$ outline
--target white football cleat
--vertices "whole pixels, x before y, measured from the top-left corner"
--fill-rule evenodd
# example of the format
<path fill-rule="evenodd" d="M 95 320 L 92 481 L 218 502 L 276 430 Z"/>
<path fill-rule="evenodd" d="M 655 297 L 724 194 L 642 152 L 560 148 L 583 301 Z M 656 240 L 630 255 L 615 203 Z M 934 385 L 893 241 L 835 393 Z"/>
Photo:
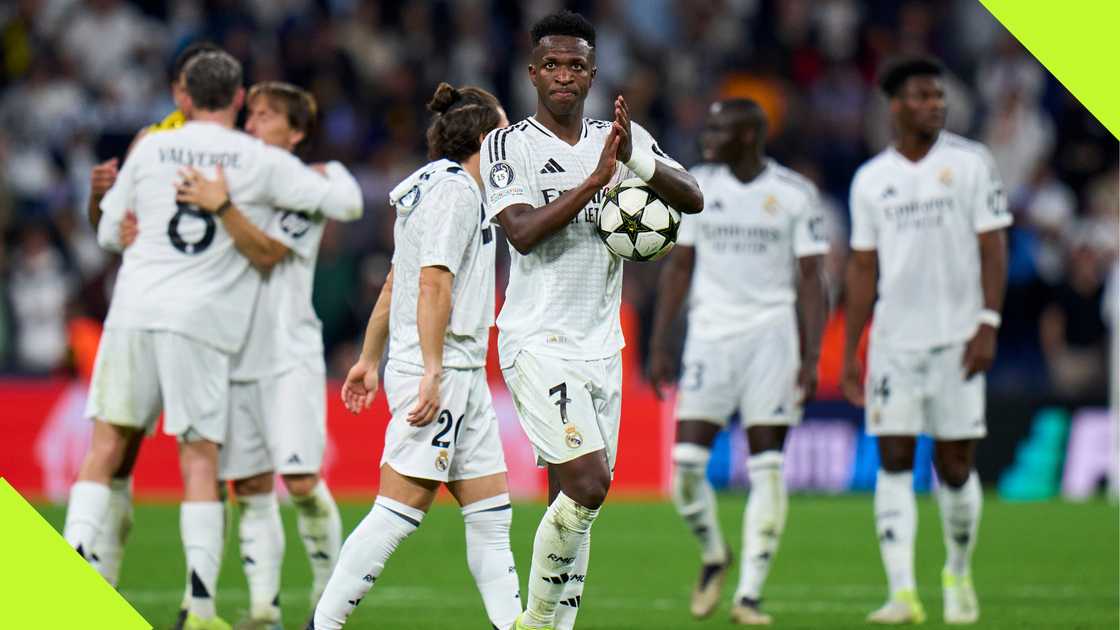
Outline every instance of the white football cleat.
<path fill-rule="evenodd" d="M 690 612 L 695 619 L 702 619 L 708 617 L 717 607 L 722 595 L 722 589 L 728 572 L 732 564 L 732 554 L 728 550 L 726 562 L 719 564 L 709 564 L 703 565 L 692 594 L 690 605 Z"/>
<path fill-rule="evenodd" d="M 871 623 L 890 625 L 913 624 L 918 624 L 926 622 L 926 614 L 914 590 L 906 589 L 894 593 L 886 604 L 868 615 L 867 621 Z"/>
<path fill-rule="evenodd" d="M 969 574 L 958 576 L 945 569 L 942 573 L 943 595 L 943 617 L 945 623 L 955 625 L 976 623 L 979 618 L 979 607 L 977 597 Z"/>
<path fill-rule="evenodd" d="M 770 616 L 760 611 L 758 602 L 750 600 L 746 598 L 739 598 L 733 605 L 731 611 L 731 622 L 741 625 L 771 625 L 772 619 Z"/>

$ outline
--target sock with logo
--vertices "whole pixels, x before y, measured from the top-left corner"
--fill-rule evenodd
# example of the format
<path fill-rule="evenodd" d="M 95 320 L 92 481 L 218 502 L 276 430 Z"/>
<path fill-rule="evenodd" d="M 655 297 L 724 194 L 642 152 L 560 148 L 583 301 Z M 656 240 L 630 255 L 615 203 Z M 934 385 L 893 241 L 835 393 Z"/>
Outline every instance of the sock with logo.
<path fill-rule="evenodd" d="M 882 559 L 887 576 L 891 596 L 903 590 L 915 589 L 914 564 L 914 542 L 917 528 L 916 503 L 913 488 L 913 471 L 891 472 L 879 469 L 874 498 L 876 525 Z"/>
<path fill-rule="evenodd" d="M 578 552 L 569 580 L 564 586 L 559 604 L 555 612 L 554 630 L 573 630 L 582 602 L 582 596 L 588 570 L 590 555 L 591 537 L 590 532 L 584 539 Z"/>
<path fill-rule="evenodd" d="M 324 480 L 320 479 L 311 493 L 305 496 L 290 495 L 297 511 L 297 527 L 309 559 L 312 571 L 312 583 L 311 602 L 313 606 L 322 593 L 338 559 L 339 550 L 342 543 L 342 526 L 338 508 Z"/>
<path fill-rule="evenodd" d="M 727 562 L 727 547 L 718 522 L 716 496 L 713 488 L 706 475 L 711 450 L 698 444 L 678 443 L 672 449 L 673 464 L 672 491 L 672 501 L 678 513 L 685 521 L 700 544 L 702 562 L 706 565 L 721 565 Z"/>
<path fill-rule="evenodd" d="M 391 499 L 378 496 L 373 507 L 347 539 L 341 550 L 338 562 L 315 609 L 312 627 L 316 630 L 340 630 L 350 615 L 379 577 L 389 558 L 401 542 L 417 529 L 426 514 L 422 511 Z"/>
<path fill-rule="evenodd" d="M 775 555 L 785 526 L 788 504 L 788 497 L 783 474 L 784 457 L 781 451 L 771 450 L 750 456 L 747 461 L 750 491 L 743 522 L 743 549 L 739 582 L 736 592 L 736 600 L 744 599 L 758 601 Z"/>
<path fill-rule="evenodd" d="M 95 567 L 99 565 L 99 557 L 96 557 L 95 546 L 108 513 L 111 491 L 107 485 L 90 481 L 77 481 L 71 488 L 63 533 L 66 542 Z"/>
<path fill-rule="evenodd" d="M 549 507 L 540 523 L 535 536 L 528 588 L 528 599 L 526 609 L 521 620 L 522 625 L 529 628 L 553 627 L 557 608 L 564 594 L 565 587 L 576 573 L 579 551 L 589 539 L 591 527 L 600 510 L 583 507 L 561 492 Z"/>
<path fill-rule="evenodd" d="M 189 612 L 203 619 L 208 619 L 216 616 L 215 597 L 223 544 L 223 522 L 224 516 L 222 503 L 215 501 L 202 501 L 181 503 L 180 527 L 191 591 Z"/>
<path fill-rule="evenodd" d="M 109 485 L 110 492 L 107 513 L 98 536 L 93 544 L 93 554 L 100 560 L 94 565 L 103 577 L 114 587 L 118 585 L 125 543 L 132 525 L 133 512 L 131 486 L 131 478 L 113 478 Z"/>
<path fill-rule="evenodd" d="M 953 488 L 943 482 L 938 486 L 937 495 L 942 520 L 944 540 L 947 552 L 947 556 L 945 568 L 955 575 L 962 576 L 969 574 L 972 553 L 975 546 L 982 507 L 982 492 L 976 471 L 972 471 L 965 484 L 958 488 Z"/>
<path fill-rule="evenodd" d="M 462 506 L 461 512 L 464 520 L 468 566 L 482 598 L 488 617 L 493 626 L 502 630 L 510 629 L 521 610 L 518 577 L 510 544 L 510 530 L 512 519 L 512 509 L 508 492 Z"/>
<path fill-rule="evenodd" d="M 237 497 L 240 510 L 239 535 L 241 560 L 249 588 L 251 619 L 276 623 L 280 621 L 279 595 L 285 540 L 278 502 L 275 493 L 270 492 L 262 494 L 241 495 Z"/>

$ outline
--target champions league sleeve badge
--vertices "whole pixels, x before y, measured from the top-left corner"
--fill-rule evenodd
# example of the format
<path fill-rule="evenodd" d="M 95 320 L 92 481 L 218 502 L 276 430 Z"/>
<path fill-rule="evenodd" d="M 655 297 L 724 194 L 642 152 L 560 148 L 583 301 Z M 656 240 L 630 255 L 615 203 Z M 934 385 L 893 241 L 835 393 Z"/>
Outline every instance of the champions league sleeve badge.
<path fill-rule="evenodd" d="M 497 162 L 492 165 L 489 174 L 489 181 L 492 186 L 499 189 L 508 187 L 514 180 L 514 172 L 511 166 L 505 162 Z"/>

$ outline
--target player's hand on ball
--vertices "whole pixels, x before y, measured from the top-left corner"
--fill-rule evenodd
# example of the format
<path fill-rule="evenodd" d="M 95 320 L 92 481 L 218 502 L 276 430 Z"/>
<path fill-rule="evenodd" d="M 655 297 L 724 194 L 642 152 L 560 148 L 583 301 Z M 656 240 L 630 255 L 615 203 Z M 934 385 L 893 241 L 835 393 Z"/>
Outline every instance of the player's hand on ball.
<path fill-rule="evenodd" d="M 846 361 L 842 374 L 841 381 L 841 387 L 844 395 L 847 400 L 854 405 L 861 407 L 865 405 L 865 396 L 861 376 L 862 368 L 857 358 Z"/>
<path fill-rule="evenodd" d="M 212 180 L 203 177 L 201 173 L 192 167 L 181 169 L 179 173 L 181 180 L 177 187 L 177 201 L 192 204 L 204 211 L 212 213 L 216 211 L 229 199 L 228 186 L 221 165 L 216 167 L 216 179 Z"/>
<path fill-rule="evenodd" d="M 118 174 L 118 158 L 113 158 L 94 166 L 91 172 L 91 194 L 96 197 L 103 197 L 115 182 Z"/>
<path fill-rule="evenodd" d="M 803 361 L 798 372 L 797 381 L 798 388 L 800 392 L 800 403 L 803 404 L 813 399 L 818 386 L 817 361 Z"/>
<path fill-rule="evenodd" d="M 425 372 L 420 383 L 417 403 L 409 413 L 407 420 L 410 425 L 420 427 L 427 425 L 435 419 L 439 411 L 440 405 L 440 388 L 441 372 Z"/>
<path fill-rule="evenodd" d="M 665 400 L 666 394 L 662 389 L 671 387 L 674 377 L 672 356 L 667 350 L 661 349 L 654 349 L 651 353 L 648 370 L 649 379 L 656 395 L 659 400 Z"/>
<path fill-rule="evenodd" d="M 614 121 L 620 128 L 620 138 L 617 156 L 618 161 L 625 163 L 629 161 L 632 155 L 631 119 L 628 107 L 623 96 L 620 95 L 616 97 L 614 112 L 615 112 Z"/>
<path fill-rule="evenodd" d="M 342 400 L 347 409 L 356 415 L 370 406 L 377 391 L 379 382 L 377 366 L 371 362 L 361 359 L 349 370 L 342 388 L 341 395 Z"/>
<path fill-rule="evenodd" d="M 618 149 L 620 141 L 620 127 L 615 122 L 606 139 L 596 167 L 591 176 L 592 183 L 601 188 L 608 185 L 613 177 L 618 165 Z"/>
<path fill-rule="evenodd" d="M 962 364 L 965 380 L 970 379 L 977 374 L 985 372 L 991 368 L 996 354 L 997 338 L 997 330 L 989 325 L 981 325 L 966 346 L 962 360 Z"/>
<path fill-rule="evenodd" d="M 138 235 L 139 230 L 138 225 L 138 220 L 135 214 L 132 210 L 127 210 L 119 226 L 119 239 L 123 248 L 131 246 L 135 241 Z"/>

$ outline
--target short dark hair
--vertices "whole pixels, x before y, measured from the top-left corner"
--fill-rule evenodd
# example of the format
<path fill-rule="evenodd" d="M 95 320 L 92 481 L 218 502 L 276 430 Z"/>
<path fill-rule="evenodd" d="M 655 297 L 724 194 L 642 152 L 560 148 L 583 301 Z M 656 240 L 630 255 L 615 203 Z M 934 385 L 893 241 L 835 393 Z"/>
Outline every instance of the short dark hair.
<path fill-rule="evenodd" d="M 286 116 L 288 124 L 292 129 L 303 133 L 304 137 L 300 144 L 306 143 L 314 130 L 317 117 L 317 103 L 313 95 L 308 91 L 286 82 L 274 81 L 265 81 L 253 85 L 249 90 L 246 101 L 251 104 L 256 98 L 261 97 L 265 98 L 270 106 Z"/>
<path fill-rule="evenodd" d="M 240 63 L 228 53 L 220 50 L 197 54 L 187 63 L 183 71 L 185 87 L 196 108 L 208 111 L 216 111 L 224 109 L 231 105 L 238 89 L 242 86 L 242 68 Z"/>
<path fill-rule="evenodd" d="M 749 124 L 751 124 L 764 133 L 767 127 L 767 119 L 765 111 L 758 102 L 752 99 L 739 97 L 741 98 L 732 98 L 719 101 L 720 109 L 734 112 L 745 118 Z"/>
<path fill-rule="evenodd" d="M 550 36 L 569 36 L 584 39 L 591 47 L 595 47 L 596 35 L 594 26 L 581 14 L 567 10 L 563 10 L 543 17 L 531 27 L 531 39 L 534 46 L 538 45 L 543 38 Z"/>
<path fill-rule="evenodd" d="M 498 127 L 501 119 L 499 102 L 495 96 L 483 89 L 471 86 L 456 88 L 444 82 L 439 84 L 427 106 L 434 116 L 427 132 L 428 152 L 429 159 L 446 158 L 460 163 L 479 151 L 481 147 L 480 137 Z"/>
<path fill-rule="evenodd" d="M 189 61 L 199 54 L 207 52 L 215 52 L 222 51 L 221 47 L 209 41 L 197 41 L 189 44 L 176 55 L 170 70 L 170 82 L 174 83 L 179 80 L 186 65 Z"/>
<path fill-rule="evenodd" d="M 878 82 L 879 86 L 888 97 L 895 97 L 909 78 L 916 76 L 930 76 L 939 77 L 943 75 L 945 70 L 941 62 L 931 57 L 907 57 L 894 60 L 886 64 L 880 74 Z"/>

